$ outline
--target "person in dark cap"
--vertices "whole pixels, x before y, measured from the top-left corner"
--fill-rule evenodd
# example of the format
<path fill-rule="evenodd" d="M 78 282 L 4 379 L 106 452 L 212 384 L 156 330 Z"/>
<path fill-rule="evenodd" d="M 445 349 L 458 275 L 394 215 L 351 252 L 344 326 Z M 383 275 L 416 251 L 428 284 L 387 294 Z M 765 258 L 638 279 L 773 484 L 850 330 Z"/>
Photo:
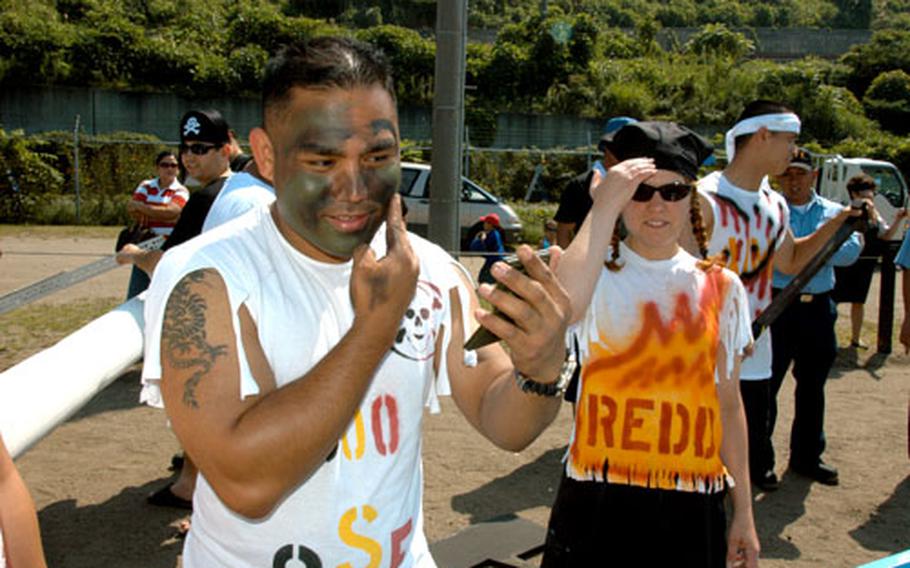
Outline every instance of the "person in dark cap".
<path fill-rule="evenodd" d="M 207 215 L 224 184 L 231 177 L 230 162 L 230 137 L 228 124 L 218 110 L 189 110 L 181 119 L 179 124 L 180 144 L 180 157 L 189 175 L 198 180 L 203 187 L 191 194 L 170 236 L 160 250 L 144 251 L 134 246 L 125 248 L 118 254 L 117 261 L 122 264 L 134 264 L 152 276 L 164 252 L 188 241 L 201 233 Z M 197 469 L 192 459 L 187 454 L 181 459 L 177 456 L 173 462 L 179 470 L 177 478 L 148 496 L 147 501 L 153 505 L 185 509 L 192 509 L 192 496 L 195 488 Z"/>
<path fill-rule="evenodd" d="M 201 183 L 202 189 L 195 191 L 188 202 L 171 236 L 162 249 L 168 250 L 200 234 L 208 211 L 224 184 L 231 175 L 230 163 L 231 157 L 231 142 L 228 124 L 218 110 L 193 110 L 186 113 L 180 121 L 180 147 L 181 159 L 189 175 Z"/>
<path fill-rule="evenodd" d="M 803 473 L 825 485 L 838 485 L 838 471 L 820 459 L 825 447 L 824 422 L 825 382 L 836 355 L 835 325 L 838 310 L 831 294 L 835 284 L 834 266 L 846 266 L 856 262 L 862 248 L 861 234 L 854 232 L 814 277 L 801 289 L 801 295 L 771 324 L 772 354 L 768 438 L 766 443 L 770 446 L 777 415 L 777 396 L 790 366 L 796 384 L 793 422 L 790 439 L 790 470 Z M 841 212 L 842 206 L 816 194 L 814 188 L 818 171 L 814 167 L 810 153 L 798 147 L 791 160 L 789 167 L 775 179 L 789 206 L 789 225 L 795 237 L 808 235 Z M 789 284 L 793 277 L 775 270 L 772 284 L 774 297 Z M 772 445 L 771 469 L 775 463 Z"/>
<path fill-rule="evenodd" d="M 606 145 L 619 162 L 603 176 L 595 174 L 591 211 L 557 266 L 557 276 L 569 295 L 576 338 L 581 348 L 582 377 L 579 385 L 574 428 L 564 473 L 551 514 L 542 566 L 548 568 L 603 566 L 757 566 L 759 546 L 752 513 L 744 414 L 738 386 L 739 362 L 752 344 L 746 291 L 735 274 L 713 262 L 687 253 L 678 242 L 693 221 L 695 239 L 706 249 L 694 184 L 700 164 L 713 152 L 705 140 L 685 127 L 669 122 L 640 122 L 624 126 Z M 724 500 L 729 490 L 734 514 L 727 533 Z"/>
<path fill-rule="evenodd" d="M 137 247 L 126 247 L 118 253 L 117 260 L 120 264 L 133 264 L 151 275 L 164 252 L 200 234 L 208 212 L 227 179 L 231 176 L 230 163 L 230 137 L 228 124 L 218 110 L 191 110 L 184 114 L 179 123 L 180 145 L 179 149 L 180 159 L 189 174 L 201 184 L 202 188 L 192 192 L 179 218 L 166 242 L 159 251 L 143 251 Z"/>
<path fill-rule="evenodd" d="M 557 244 L 563 248 L 567 247 L 586 216 L 592 205 L 590 194 L 591 182 L 594 170 L 592 169 L 575 177 L 567 184 L 562 193 L 558 210 L 554 218 L 557 223 Z M 619 162 L 607 147 L 606 141 L 612 138 L 623 126 L 637 121 L 631 117 L 615 117 L 606 122 L 602 139 L 598 145 L 598 149 L 603 153 L 602 165 L 607 169 Z"/>
<path fill-rule="evenodd" d="M 501 260 L 505 251 L 504 242 L 498 214 L 492 213 L 481 217 L 479 221 L 483 223 L 482 230 L 477 233 L 468 248 L 472 251 L 485 253 L 484 262 L 478 276 L 478 282 L 483 283 L 496 283 L 491 273 L 492 265 Z"/>
<path fill-rule="evenodd" d="M 785 274 L 797 274 L 833 236 L 842 223 L 853 213 L 846 208 L 810 235 L 795 239 L 789 225 L 789 210 L 785 198 L 770 187 L 767 176 L 782 174 L 788 168 L 800 129 L 800 119 L 792 110 L 777 101 L 757 100 L 746 105 L 738 120 L 725 136 L 727 164 L 723 170 L 714 172 L 699 180 L 700 213 L 707 238 L 709 255 L 721 255 L 724 265 L 738 274 L 746 288 L 752 317 L 757 318 L 771 303 L 771 282 L 775 268 Z M 767 329 L 756 339 L 754 351 L 743 362 L 740 385 L 748 424 L 751 479 L 761 490 L 770 491 L 777 489 L 779 482 L 773 467 L 773 449 L 768 442 L 771 365 L 771 331 Z M 695 255 L 701 247 L 684 232 L 684 246 Z"/>

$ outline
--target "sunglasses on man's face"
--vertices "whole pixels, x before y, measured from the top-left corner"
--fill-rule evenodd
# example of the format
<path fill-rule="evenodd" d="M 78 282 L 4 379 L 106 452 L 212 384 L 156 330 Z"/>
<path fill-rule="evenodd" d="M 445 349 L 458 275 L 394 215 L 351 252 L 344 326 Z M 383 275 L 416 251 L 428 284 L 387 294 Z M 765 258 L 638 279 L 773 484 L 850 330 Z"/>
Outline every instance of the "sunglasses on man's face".
<path fill-rule="evenodd" d="M 207 154 L 211 150 L 220 148 L 222 145 L 207 144 L 199 143 L 193 143 L 195 144 L 181 145 L 180 148 L 180 152 L 183 153 L 189 152 L 195 155 L 203 155 Z"/>
<path fill-rule="evenodd" d="M 178 167 L 178 163 L 176 162 L 160 162 L 157 167 L 166 168 L 176 168 Z"/>
<path fill-rule="evenodd" d="M 655 192 L 658 192 L 663 200 L 669 202 L 674 202 L 679 201 L 687 197 L 693 189 L 693 184 L 678 182 L 674 182 L 657 187 L 642 183 L 638 187 L 632 197 L 632 201 L 643 202 L 647 202 L 651 200 Z"/>

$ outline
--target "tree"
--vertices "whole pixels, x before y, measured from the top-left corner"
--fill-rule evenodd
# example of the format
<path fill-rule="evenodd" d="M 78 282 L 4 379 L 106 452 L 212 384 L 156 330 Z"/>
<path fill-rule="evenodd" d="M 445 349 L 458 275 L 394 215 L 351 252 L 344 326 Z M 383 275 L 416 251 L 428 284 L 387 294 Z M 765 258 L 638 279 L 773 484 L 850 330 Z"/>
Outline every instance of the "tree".
<path fill-rule="evenodd" d="M 882 73 L 899 69 L 910 73 L 910 32 L 904 31 L 884 31 L 874 33 L 869 43 L 854 46 L 840 60 L 852 69 L 847 81 L 849 88 L 858 98 L 862 98 L 872 81 Z"/>
<path fill-rule="evenodd" d="M 754 42 L 748 39 L 741 33 L 733 31 L 723 24 L 708 24 L 689 39 L 684 46 L 684 52 L 702 56 L 731 58 L 735 60 L 740 59 L 752 53 L 755 48 Z"/>
<path fill-rule="evenodd" d="M 895 70 L 883 73 L 875 78 L 864 96 L 863 103 L 867 113 L 870 117 L 878 121 L 883 128 L 896 134 L 907 134 L 910 130 L 910 76 L 902 70 Z"/>
<path fill-rule="evenodd" d="M 356 35 L 358 39 L 371 43 L 381 49 L 389 59 L 394 71 L 397 95 L 400 101 L 420 104 L 427 103 L 432 100 L 432 88 L 435 70 L 435 44 L 431 41 L 423 38 L 414 30 L 392 25 L 384 25 L 358 31 Z"/>
<path fill-rule="evenodd" d="M 872 0 L 835 0 L 838 10 L 838 14 L 834 22 L 837 27 L 845 28 L 864 29 L 868 29 L 872 21 Z"/>

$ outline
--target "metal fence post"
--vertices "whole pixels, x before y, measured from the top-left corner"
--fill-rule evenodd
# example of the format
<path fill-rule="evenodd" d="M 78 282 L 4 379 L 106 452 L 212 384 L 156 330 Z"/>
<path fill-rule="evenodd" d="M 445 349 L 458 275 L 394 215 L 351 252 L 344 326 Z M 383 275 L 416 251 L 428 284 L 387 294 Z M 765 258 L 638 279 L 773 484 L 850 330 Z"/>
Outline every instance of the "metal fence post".
<path fill-rule="evenodd" d="M 877 339 L 877 352 L 883 354 L 890 354 L 892 350 L 892 342 L 894 319 L 895 287 L 896 271 L 894 262 L 899 246 L 899 242 L 893 241 L 887 243 L 882 254 L 880 276 L 880 290 Z"/>
<path fill-rule="evenodd" d="M 591 153 L 587 151 L 586 161 L 587 159 L 587 170 L 591 170 L 592 164 Z M 592 139 L 590 129 L 587 132 L 587 147 L 590 147 L 592 143 Z"/>
<path fill-rule="evenodd" d="M 76 199 L 75 206 L 76 220 L 77 224 L 81 224 L 81 206 L 80 183 L 79 149 L 79 139 L 80 117 L 78 113 L 75 120 L 74 135 L 74 182 Z"/>
<path fill-rule="evenodd" d="M 465 123 L 464 128 L 465 135 L 464 136 L 464 150 L 465 154 L 464 163 L 463 174 L 466 178 L 470 176 L 470 148 L 469 127 Z"/>

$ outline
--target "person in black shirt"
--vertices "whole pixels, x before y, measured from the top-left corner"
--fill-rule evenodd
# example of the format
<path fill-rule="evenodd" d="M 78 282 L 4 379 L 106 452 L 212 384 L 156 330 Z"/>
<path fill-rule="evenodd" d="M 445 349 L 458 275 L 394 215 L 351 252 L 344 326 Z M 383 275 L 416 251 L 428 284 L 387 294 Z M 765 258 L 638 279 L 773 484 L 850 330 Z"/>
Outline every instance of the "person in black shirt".
<path fill-rule="evenodd" d="M 253 160 L 253 156 L 244 152 L 239 142 L 233 129 L 229 129 L 229 136 L 230 140 L 229 144 L 230 152 L 230 170 L 235 173 L 245 171 L 247 166 Z"/>
<path fill-rule="evenodd" d="M 589 212 L 593 204 L 589 190 L 594 170 L 592 169 L 573 178 L 566 186 L 560 198 L 560 204 L 554 218 L 557 224 L 556 243 L 563 249 L 567 248 Z M 624 126 L 638 121 L 629 117 L 614 117 L 607 122 L 598 148 L 603 154 L 602 164 L 606 170 L 620 162 L 607 147 L 608 142 L 612 141 L 613 136 Z M 580 370 L 578 366 L 565 392 L 564 399 L 574 404 Z M 576 343 L 575 348 L 577 354 L 578 348 Z"/>
<path fill-rule="evenodd" d="M 592 206 L 592 201 L 589 191 L 593 170 L 590 170 L 571 179 L 563 191 L 555 218 L 557 225 L 557 244 L 563 248 L 567 247 L 584 220 Z M 628 117 L 614 117 L 607 122 L 603 136 L 598 146 L 599 150 L 603 153 L 603 166 L 608 169 L 618 162 L 607 147 L 606 143 L 625 125 L 637 121 Z"/>
<path fill-rule="evenodd" d="M 180 158 L 189 175 L 199 181 L 203 188 L 193 192 L 183 209 L 173 231 L 159 251 L 143 251 L 134 245 L 127 245 L 117 253 L 117 262 L 121 264 L 133 264 L 151 275 L 164 252 L 200 234 L 207 214 L 224 183 L 230 176 L 230 138 L 228 124 L 218 110 L 193 110 L 186 113 L 180 121 Z"/>

